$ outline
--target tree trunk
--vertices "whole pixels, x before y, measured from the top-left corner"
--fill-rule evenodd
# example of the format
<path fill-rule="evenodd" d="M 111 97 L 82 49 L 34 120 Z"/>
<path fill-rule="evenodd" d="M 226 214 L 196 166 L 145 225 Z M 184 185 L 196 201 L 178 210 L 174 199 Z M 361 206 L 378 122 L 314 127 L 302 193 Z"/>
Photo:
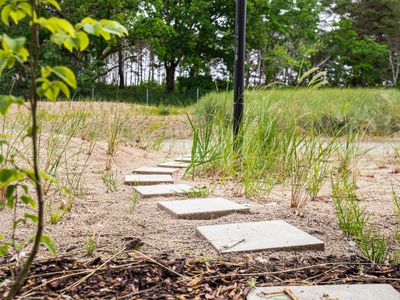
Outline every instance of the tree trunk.
<path fill-rule="evenodd" d="M 171 63 L 169 64 L 165 64 L 166 74 L 166 84 L 167 92 L 170 93 L 174 91 L 175 87 L 175 73 L 177 64 Z"/>
<path fill-rule="evenodd" d="M 155 74 L 154 69 L 155 61 L 154 54 L 151 48 L 149 49 L 150 53 L 150 64 L 149 73 L 150 71 L 149 77 L 149 81 L 154 82 L 154 77 L 155 79 L 154 72 Z"/>
<path fill-rule="evenodd" d="M 120 88 L 124 88 L 125 86 L 124 69 L 123 62 L 123 56 L 122 51 L 120 48 L 118 51 L 118 66 L 119 82 L 119 86 Z"/>

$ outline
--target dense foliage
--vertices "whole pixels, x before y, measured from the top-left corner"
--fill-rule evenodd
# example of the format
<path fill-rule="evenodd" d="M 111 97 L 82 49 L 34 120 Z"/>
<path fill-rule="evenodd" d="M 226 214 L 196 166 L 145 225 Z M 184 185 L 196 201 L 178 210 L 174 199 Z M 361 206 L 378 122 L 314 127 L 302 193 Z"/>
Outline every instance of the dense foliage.
<path fill-rule="evenodd" d="M 176 80 L 181 77 L 178 87 L 187 90 L 189 83 L 195 88 L 215 89 L 214 79 L 229 82 L 233 71 L 234 1 L 229 0 L 80 0 L 65 0 L 60 4 L 62 9 L 59 15 L 77 22 L 87 15 L 96 18 L 113 18 L 123 24 L 130 33 L 126 38 L 107 42 L 99 38 L 93 41 L 93 47 L 78 54 L 67 50 L 47 47 L 49 35 L 45 33 L 40 36 L 44 46 L 40 59 L 56 64 L 68 65 L 78 75 L 78 85 L 84 95 L 89 95 L 96 83 L 115 84 L 121 87 L 159 81 L 155 79 L 158 72 L 170 93 L 176 88 Z M 247 85 L 266 85 L 278 82 L 295 86 L 300 73 L 317 66 L 327 73 L 327 78 L 331 86 L 397 86 L 399 82 L 400 60 L 400 2 L 396 0 L 326 0 L 322 1 L 312 0 L 248 0 L 246 79 Z M 0 31 L 8 33 L 23 34 L 28 31 L 27 25 L 17 28 L 0 25 Z M 2 87 L 8 89 L 14 88 L 13 77 L 7 74 L 2 77 Z M 43 16 L 50 15 L 55 9 L 43 8 Z M 20 69 L 18 75 L 24 77 L 24 70 Z"/>

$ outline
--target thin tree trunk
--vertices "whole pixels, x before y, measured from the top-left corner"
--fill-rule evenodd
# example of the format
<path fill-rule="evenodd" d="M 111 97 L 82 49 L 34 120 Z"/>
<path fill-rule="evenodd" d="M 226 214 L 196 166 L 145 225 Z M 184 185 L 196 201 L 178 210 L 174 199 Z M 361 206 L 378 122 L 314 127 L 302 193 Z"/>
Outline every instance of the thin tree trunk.
<path fill-rule="evenodd" d="M 154 69 L 155 61 L 154 54 L 151 48 L 149 48 L 150 52 L 150 69 L 149 67 L 150 74 L 150 78 L 149 80 L 153 82 L 154 80 Z"/>
<path fill-rule="evenodd" d="M 400 67 L 399 59 L 398 59 L 394 59 L 391 49 L 389 52 L 389 60 L 391 68 L 392 74 L 393 86 L 396 86 L 397 84 L 398 79 L 399 75 Z M 394 61 L 396 60 L 396 62 Z"/>
<path fill-rule="evenodd" d="M 120 88 L 124 88 L 125 86 L 124 67 L 123 64 L 123 56 L 122 49 L 119 49 L 118 52 L 118 68 L 119 82 L 119 86 Z"/>
<path fill-rule="evenodd" d="M 32 44 L 31 53 L 32 57 L 31 66 L 31 87 L 30 98 L 32 121 L 32 130 L 31 132 L 33 156 L 34 183 L 37 196 L 38 206 L 38 213 L 37 211 L 38 221 L 33 246 L 29 255 L 21 270 L 19 272 L 6 297 L 7 300 L 14 299 L 17 294 L 23 285 L 32 264 L 38 252 L 43 233 L 44 225 L 44 204 L 42 187 L 38 164 L 39 156 L 38 142 L 37 105 L 38 100 L 36 90 L 36 73 L 38 66 L 40 46 L 39 35 L 39 29 L 37 24 L 33 23 L 31 26 L 32 36 Z M 39 7 L 38 9 L 36 1 L 31 1 L 32 11 L 32 15 L 38 15 Z"/>

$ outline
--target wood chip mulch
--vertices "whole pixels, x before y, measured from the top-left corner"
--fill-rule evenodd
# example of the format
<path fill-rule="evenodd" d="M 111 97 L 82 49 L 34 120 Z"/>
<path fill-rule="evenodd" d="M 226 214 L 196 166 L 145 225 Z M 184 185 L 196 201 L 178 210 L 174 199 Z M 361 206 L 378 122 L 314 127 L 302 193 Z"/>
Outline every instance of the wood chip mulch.
<path fill-rule="evenodd" d="M 400 292 L 400 266 L 382 265 L 372 264 L 358 257 L 341 259 L 333 257 L 315 258 L 301 258 L 291 261 L 270 260 L 266 262 L 259 262 L 249 256 L 243 255 L 235 260 L 170 259 L 166 256 L 151 258 L 137 251 L 123 251 L 103 261 L 99 258 L 89 261 L 80 261 L 69 258 L 57 258 L 35 263 L 21 293 L 21 298 L 38 299 L 243 299 L 253 286 L 328 284 L 371 283 L 389 283 Z M 4 264 L 0 268 L 0 299 L 9 286 L 13 266 Z"/>

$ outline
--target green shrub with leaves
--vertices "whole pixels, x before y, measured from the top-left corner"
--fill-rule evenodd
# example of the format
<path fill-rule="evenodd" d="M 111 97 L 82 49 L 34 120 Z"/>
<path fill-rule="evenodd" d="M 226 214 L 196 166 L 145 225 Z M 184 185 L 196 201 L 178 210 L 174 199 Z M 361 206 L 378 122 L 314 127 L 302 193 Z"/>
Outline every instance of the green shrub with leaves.
<path fill-rule="evenodd" d="M 67 20 L 60 18 L 58 12 L 54 16 L 46 17 L 51 11 L 56 12 L 62 10 L 57 0 L 0 0 L 1 21 L 6 27 L 28 26 L 27 36 L 10 36 L 4 33 L 0 33 L 0 76 L 8 69 L 14 69 L 17 64 L 20 71 L 24 72 L 24 76 L 15 76 L 16 79 L 25 80 L 24 84 L 29 87 L 29 93 L 26 98 L 9 95 L 0 95 L 0 112 L 4 117 L 11 105 L 28 105 L 31 115 L 31 123 L 26 136 L 31 138 L 32 149 L 31 168 L 18 167 L 18 161 L 11 160 L 6 162 L 6 157 L 0 155 L 0 166 L 6 166 L 0 170 L 0 189 L 5 190 L 3 205 L 13 210 L 20 204 L 27 206 L 30 212 L 15 220 L 11 230 L 16 230 L 17 225 L 33 222 L 36 227 L 35 235 L 26 238 L 33 243 L 30 253 L 14 280 L 5 299 L 13 299 L 21 288 L 39 249 L 40 245 L 45 245 L 51 252 L 55 253 L 55 246 L 50 237 L 44 234 L 44 208 L 43 181 L 55 181 L 52 177 L 39 170 L 39 162 L 40 154 L 38 142 L 38 132 L 37 109 L 39 97 L 54 101 L 62 94 L 70 98 L 70 89 L 75 89 L 77 84 L 76 75 L 66 66 L 51 66 L 41 61 L 41 45 L 43 41 L 39 37 L 48 37 L 48 42 L 58 47 L 64 48 L 71 52 L 84 51 L 89 45 L 89 34 L 109 40 L 114 36 L 121 37 L 127 34 L 127 30 L 117 22 L 109 20 L 95 20 L 91 18 L 85 18 L 77 24 L 73 25 Z M 13 249 L 17 249 L 19 245 L 13 240 L 5 240 L 5 234 L 0 234 L 2 241 L 0 245 L 0 255 L 5 255 Z"/>

